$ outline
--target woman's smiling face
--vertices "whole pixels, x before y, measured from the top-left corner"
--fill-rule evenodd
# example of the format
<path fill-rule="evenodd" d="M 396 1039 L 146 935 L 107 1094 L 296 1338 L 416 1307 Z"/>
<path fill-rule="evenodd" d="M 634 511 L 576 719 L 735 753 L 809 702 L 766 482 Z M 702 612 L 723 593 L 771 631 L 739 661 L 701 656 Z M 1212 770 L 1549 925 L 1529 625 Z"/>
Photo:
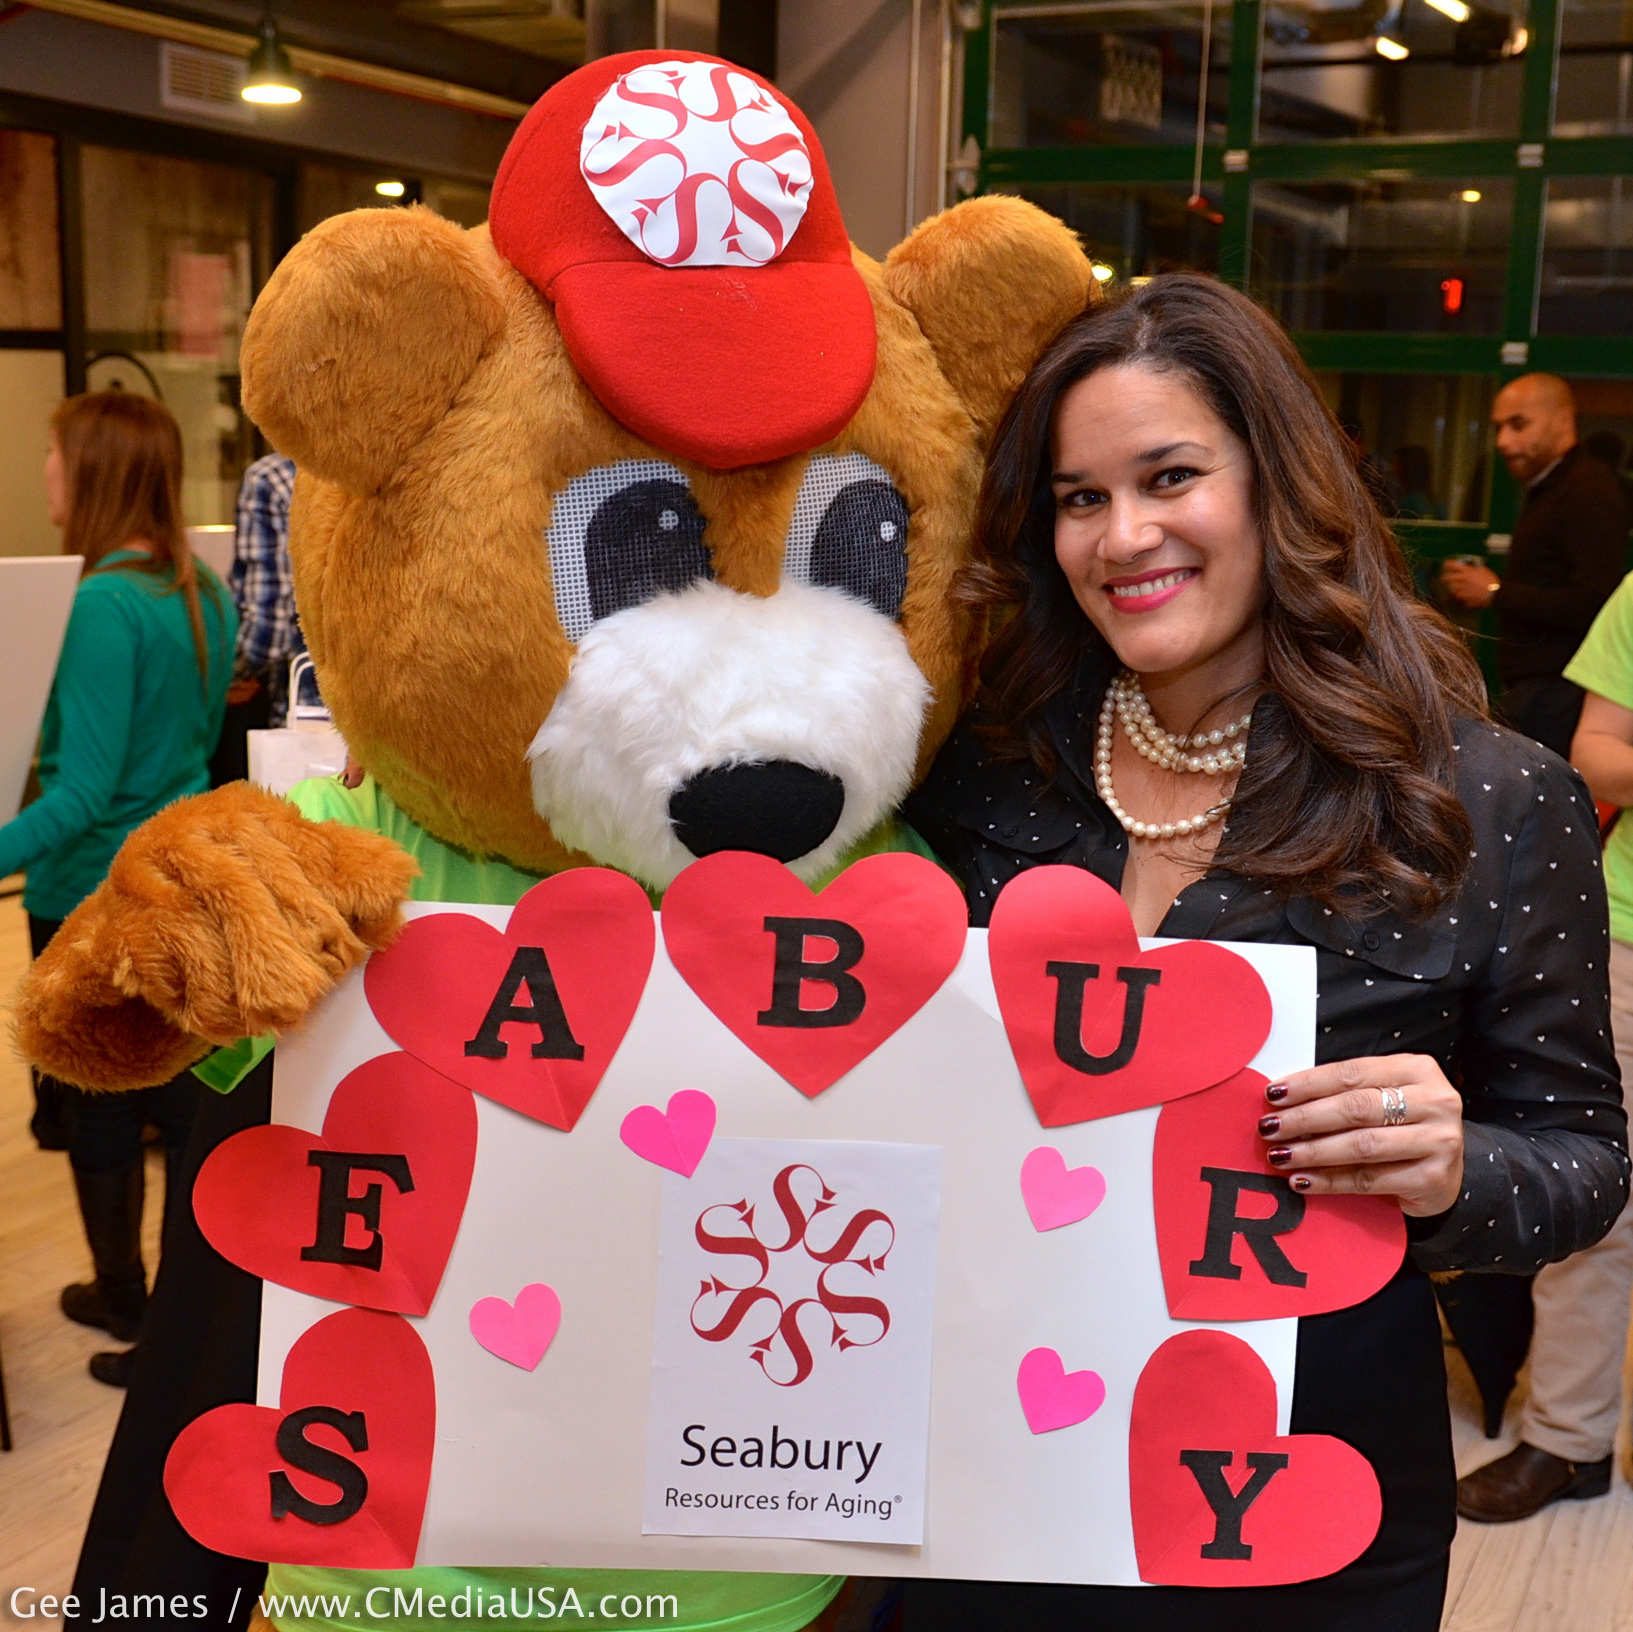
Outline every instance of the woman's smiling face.
<path fill-rule="evenodd" d="M 1253 512 L 1253 470 L 1249 449 L 1222 421 L 1186 376 L 1135 364 L 1105 366 L 1064 392 L 1056 412 L 1052 445 L 1056 556 L 1078 603 L 1126 667 L 1145 677 L 1217 671 L 1225 689 L 1257 676 L 1262 648 L 1263 551 Z"/>

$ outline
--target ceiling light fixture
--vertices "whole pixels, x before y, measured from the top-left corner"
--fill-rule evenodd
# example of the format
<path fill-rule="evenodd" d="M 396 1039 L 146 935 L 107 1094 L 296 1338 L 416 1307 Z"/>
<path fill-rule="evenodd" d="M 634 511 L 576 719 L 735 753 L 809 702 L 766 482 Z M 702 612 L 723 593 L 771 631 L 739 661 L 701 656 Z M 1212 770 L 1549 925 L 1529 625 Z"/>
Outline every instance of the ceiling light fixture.
<path fill-rule="evenodd" d="M 244 100 L 264 105 L 286 105 L 300 102 L 303 93 L 295 80 L 292 63 L 280 39 L 269 3 L 263 9 L 259 30 L 259 40 L 248 59 L 248 75 L 240 94 Z"/>
<path fill-rule="evenodd" d="M 1378 36 L 1374 42 L 1376 53 L 1392 61 L 1403 61 L 1411 54 L 1407 46 L 1387 36 Z"/>

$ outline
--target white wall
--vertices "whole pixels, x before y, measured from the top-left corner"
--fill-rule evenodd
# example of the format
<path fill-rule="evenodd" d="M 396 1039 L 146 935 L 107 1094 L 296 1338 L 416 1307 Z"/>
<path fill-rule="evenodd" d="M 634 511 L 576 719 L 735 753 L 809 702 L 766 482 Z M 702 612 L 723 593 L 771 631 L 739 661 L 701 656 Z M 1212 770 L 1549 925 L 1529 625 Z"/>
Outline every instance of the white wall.
<path fill-rule="evenodd" d="M 918 221 L 938 208 L 945 0 L 919 0 L 918 89 L 914 163 L 910 163 L 909 109 L 912 86 L 914 0 L 781 0 L 778 12 L 778 82 L 813 122 L 831 167 L 850 238 L 868 253 L 880 258 Z"/>

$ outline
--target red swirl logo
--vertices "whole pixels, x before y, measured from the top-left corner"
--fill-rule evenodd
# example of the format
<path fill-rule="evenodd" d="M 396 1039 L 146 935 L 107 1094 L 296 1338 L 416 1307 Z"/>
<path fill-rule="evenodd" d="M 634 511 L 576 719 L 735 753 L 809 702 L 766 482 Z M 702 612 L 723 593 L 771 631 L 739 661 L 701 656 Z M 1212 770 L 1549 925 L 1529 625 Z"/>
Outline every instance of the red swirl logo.
<path fill-rule="evenodd" d="M 675 62 L 642 66 L 620 77 L 599 100 L 581 134 L 581 172 L 599 204 L 632 242 L 654 261 L 665 266 L 765 265 L 783 251 L 804 215 L 812 183 L 811 155 L 787 108 L 770 90 L 743 73 L 719 64 Z"/>
<path fill-rule="evenodd" d="M 841 1289 L 858 1284 L 844 1273 L 851 1269 L 871 1278 L 882 1272 L 897 1235 L 890 1216 L 875 1208 L 860 1208 L 841 1224 L 836 1195 L 818 1171 L 806 1164 L 792 1164 L 778 1172 L 771 1189 L 781 1220 L 773 1226 L 774 1241 L 761 1236 L 754 1206 L 745 1200 L 708 1207 L 696 1220 L 695 1239 L 708 1253 L 734 1261 L 731 1270 L 705 1279 L 691 1309 L 692 1330 L 706 1342 L 726 1342 L 747 1324 L 751 1356 L 772 1383 L 794 1388 L 811 1375 L 815 1365 L 814 1343 L 837 1352 L 878 1344 L 890 1330 L 890 1312 L 883 1300 Z M 812 1294 L 787 1302 L 766 1283 L 776 1258 L 793 1253 L 816 1267 Z"/>

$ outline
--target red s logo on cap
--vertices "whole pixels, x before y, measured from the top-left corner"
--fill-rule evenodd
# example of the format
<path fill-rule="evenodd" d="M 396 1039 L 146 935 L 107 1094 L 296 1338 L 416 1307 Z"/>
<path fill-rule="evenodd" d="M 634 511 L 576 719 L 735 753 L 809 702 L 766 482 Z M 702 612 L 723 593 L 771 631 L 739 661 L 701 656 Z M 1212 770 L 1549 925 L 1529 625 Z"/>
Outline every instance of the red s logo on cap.
<path fill-rule="evenodd" d="M 732 469 L 811 451 L 837 435 L 857 412 L 872 383 L 877 342 L 871 298 L 856 269 L 820 144 L 803 114 L 758 76 L 714 58 L 679 52 L 640 52 L 600 59 L 560 81 L 533 108 L 511 142 L 495 183 L 490 221 L 494 246 L 552 303 L 563 340 L 580 375 L 612 417 L 662 451 L 717 469 Z"/>

